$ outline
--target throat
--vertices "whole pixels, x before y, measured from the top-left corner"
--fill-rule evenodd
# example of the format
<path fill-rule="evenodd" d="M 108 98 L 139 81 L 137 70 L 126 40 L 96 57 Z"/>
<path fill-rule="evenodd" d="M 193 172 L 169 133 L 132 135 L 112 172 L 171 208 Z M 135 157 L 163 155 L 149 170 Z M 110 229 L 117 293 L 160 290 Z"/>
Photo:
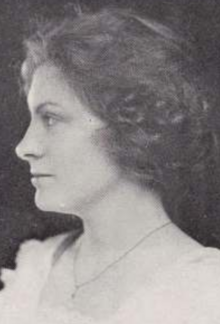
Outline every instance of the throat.
<path fill-rule="evenodd" d="M 158 227 L 169 221 L 169 219 L 165 212 L 160 199 L 153 193 L 140 187 L 130 183 L 121 183 L 119 185 L 96 205 L 84 214 L 82 216 L 84 227 L 84 235 L 85 237 L 84 244 L 87 248 L 95 251 L 99 254 L 101 250 L 108 251 L 117 251 L 121 253 L 137 242 L 139 239 Z"/>
<path fill-rule="evenodd" d="M 164 260 L 164 253 L 160 254 L 163 250 L 155 248 L 153 254 L 151 248 L 146 249 L 146 244 L 151 237 L 159 235 L 168 228 L 172 224 L 169 222 L 149 233 L 144 237 L 139 240 L 136 244 L 119 256 L 114 257 L 113 261 L 108 260 L 100 262 L 95 261 L 92 265 L 85 262 L 82 269 L 76 256 L 74 274 L 76 285 L 72 296 L 74 307 L 84 314 L 92 316 L 97 319 L 108 317 L 117 311 L 134 293 L 145 286 L 149 288 L 154 280 L 155 274 L 158 269 L 159 261 L 162 267 L 167 261 L 167 256 Z M 82 277 L 83 269 L 87 270 Z M 93 271 L 89 271 L 93 268 Z"/>
<path fill-rule="evenodd" d="M 149 230 L 135 241 L 127 248 L 123 250 L 118 250 L 92 251 L 90 246 L 89 252 L 83 250 L 83 239 L 75 254 L 74 261 L 74 270 L 75 286 L 77 291 L 98 281 L 113 271 L 117 270 L 117 268 L 120 268 L 121 264 L 129 262 L 134 256 L 138 251 L 142 249 L 142 245 L 144 246 L 149 239 L 153 236 L 160 232 L 172 223 L 168 221 L 156 227 Z"/>

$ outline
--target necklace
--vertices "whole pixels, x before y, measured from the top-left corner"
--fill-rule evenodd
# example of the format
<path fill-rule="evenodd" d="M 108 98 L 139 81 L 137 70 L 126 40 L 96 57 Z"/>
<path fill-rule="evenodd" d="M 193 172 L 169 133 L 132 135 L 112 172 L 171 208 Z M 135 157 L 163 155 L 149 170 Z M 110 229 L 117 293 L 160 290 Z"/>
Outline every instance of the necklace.
<path fill-rule="evenodd" d="M 119 263 L 135 250 L 139 245 L 154 234 L 159 231 L 171 224 L 171 221 L 169 221 L 167 222 L 161 226 L 156 228 L 145 235 L 139 240 L 130 248 L 120 256 L 114 261 L 108 265 L 97 274 L 90 279 L 83 282 L 79 284 L 77 284 L 77 277 L 75 269 L 75 266 L 74 268 L 75 288 L 75 292 L 71 294 L 72 298 L 74 298 L 79 290 L 85 286 L 86 286 L 96 281 L 112 268 Z M 74 260 L 74 264 L 76 264 L 76 263 L 80 248 L 80 246 L 79 246 L 76 252 Z"/>

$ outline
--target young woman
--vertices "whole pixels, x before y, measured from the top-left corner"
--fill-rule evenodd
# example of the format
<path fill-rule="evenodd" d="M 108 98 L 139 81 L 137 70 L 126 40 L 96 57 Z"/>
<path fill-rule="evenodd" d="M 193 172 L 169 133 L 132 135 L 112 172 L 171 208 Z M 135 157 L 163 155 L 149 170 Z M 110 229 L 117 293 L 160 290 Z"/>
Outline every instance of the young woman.
<path fill-rule="evenodd" d="M 36 205 L 42 210 L 78 215 L 83 220 L 84 232 L 76 241 L 70 233 L 41 242 L 32 241 L 21 247 L 15 272 L 3 270 L 2 276 L 5 286 L 0 299 L 1 306 L 0 323 L 60 323 L 153 323 L 157 324 L 184 323 L 220 323 L 220 313 L 218 305 L 220 298 L 220 256 L 218 250 L 203 247 L 180 230 L 171 220 L 164 207 L 171 190 L 182 194 L 196 171 L 202 170 L 207 150 L 207 133 L 206 124 L 207 106 L 201 96 L 187 47 L 165 27 L 128 11 L 110 9 L 91 14 L 82 14 L 77 18 L 67 17 L 61 21 L 46 24 L 25 42 L 27 56 L 21 69 L 31 120 L 25 136 L 16 149 L 17 155 L 30 165 L 31 182 L 36 189 L 35 198 Z"/>

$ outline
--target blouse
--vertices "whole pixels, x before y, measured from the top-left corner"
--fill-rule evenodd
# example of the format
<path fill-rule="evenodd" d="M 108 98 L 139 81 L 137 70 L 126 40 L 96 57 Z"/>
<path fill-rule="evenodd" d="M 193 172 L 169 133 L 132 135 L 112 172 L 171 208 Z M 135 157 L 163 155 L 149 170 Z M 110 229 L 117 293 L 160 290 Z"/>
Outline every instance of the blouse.
<path fill-rule="evenodd" d="M 2 280 L 6 287 L 0 292 L 0 324 L 111 324 L 191 324 L 220 324 L 220 253 L 218 249 L 201 247 L 189 254 L 182 256 L 171 265 L 160 270 L 155 276 L 153 283 L 150 287 L 142 287 L 131 296 L 110 318 L 98 321 L 83 315 L 76 311 L 64 305 L 51 309 L 50 307 L 42 309 L 39 308 L 39 301 L 41 293 L 51 269 L 53 266 L 53 260 L 57 252 L 67 239 L 67 235 L 60 235 L 42 242 L 35 240 L 28 241 L 22 245 L 17 258 L 17 270 L 2 269 Z"/>

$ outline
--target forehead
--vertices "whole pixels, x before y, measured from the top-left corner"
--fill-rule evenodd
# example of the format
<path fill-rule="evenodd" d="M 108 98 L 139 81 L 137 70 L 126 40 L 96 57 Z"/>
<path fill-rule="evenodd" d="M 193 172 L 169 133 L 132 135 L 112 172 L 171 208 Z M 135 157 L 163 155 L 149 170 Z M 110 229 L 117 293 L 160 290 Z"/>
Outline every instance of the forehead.
<path fill-rule="evenodd" d="M 50 102 L 54 102 L 57 104 L 62 106 L 68 104 L 66 103 L 71 103 L 76 102 L 80 104 L 74 92 L 73 88 L 71 88 L 69 84 L 60 70 L 54 66 L 48 64 L 44 64 L 36 69 L 33 76 L 32 81 L 29 92 L 27 98 L 28 105 L 31 110 L 45 103 Z"/>
<path fill-rule="evenodd" d="M 28 94 L 27 101 L 29 108 L 30 112 L 33 113 L 39 112 L 39 108 L 43 106 L 50 106 L 56 107 L 56 111 L 63 112 L 66 116 L 70 117 L 74 117 L 84 121 L 85 122 L 89 121 L 88 126 L 89 124 L 92 129 L 93 127 L 98 128 L 103 127 L 105 124 L 99 117 L 95 115 L 93 111 L 86 105 L 85 105 L 79 100 L 69 82 L 65 78 L 65 77 L 59 69 L 51 65 L 45 64 L 36 69 L 35 73 L 34 73 L 30 89 Z"/>

